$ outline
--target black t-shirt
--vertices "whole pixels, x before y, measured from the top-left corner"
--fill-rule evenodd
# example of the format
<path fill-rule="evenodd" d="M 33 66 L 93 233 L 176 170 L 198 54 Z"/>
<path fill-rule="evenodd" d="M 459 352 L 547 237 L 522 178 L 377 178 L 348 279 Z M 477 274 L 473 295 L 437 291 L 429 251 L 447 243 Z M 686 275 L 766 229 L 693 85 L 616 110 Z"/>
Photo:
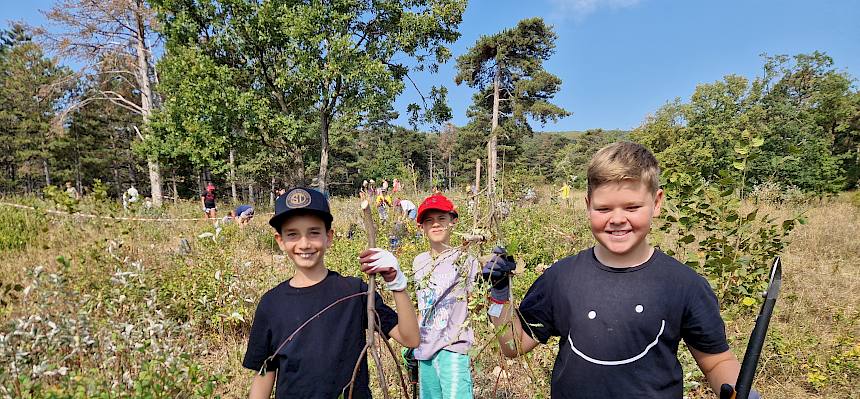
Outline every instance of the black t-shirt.
<path fill-rule="evenodd" d="M 215 200 L 215 195 L 214 191 L 205 191 L 201 193 L 201 196 L 204 200 L 204 206 L 208 208 L 214 208 L 216 207 Z"/>
<path fill-rule="evenodd" d="M 559 349 L 552 373 L 551 398 L 683 398 L 683 375 L 677 356 L 679 342 L 682 338 L 687 345 L 706 353 L 720 353 L 729 350 L 717 300 L 707 281 L 688 267 L 658 250 L 646 263 L 632 268 L 612 268 L 599 263 L 592 247 L 556 263 L 534 282 L 520 305 L 521 318 L 524 328 L 535 339 L 544 343 L 552 336 L 560 336 Z"/>
<path fill-rule="evenodd" d="M 274 360 L 267 364 L 267 371 L 278 370 L 276 392 L 276 398 L 337 398 L 350 381 L 355 364 L 366 342 L 365 331 L 367 323 L 366 310 L 366 294 L 338 303 L 307 324 L 293 339 L 280 350 Z M 309 287 L 299 288 L 291 287 L 288 279 L 263 295 L 257 308 L 251 329 L 243 366 L 258 372 L 266 359 L 301 325 L 317 313 L 339 299 L 353 294 L 367 291 L 367 285 L 360 279 L 353 277 L 344 277 L 330 270 L 327 277 L 319 283 Z M 397 323 L 397 315 L 392 309 L 384 304 L 380 295 L 376 294 L 376 310 L 379 316 L 382 331 L 387 334 Z M 353 393 L 353 398 L 370 398 L 366 355 L 361 361 Z"/>

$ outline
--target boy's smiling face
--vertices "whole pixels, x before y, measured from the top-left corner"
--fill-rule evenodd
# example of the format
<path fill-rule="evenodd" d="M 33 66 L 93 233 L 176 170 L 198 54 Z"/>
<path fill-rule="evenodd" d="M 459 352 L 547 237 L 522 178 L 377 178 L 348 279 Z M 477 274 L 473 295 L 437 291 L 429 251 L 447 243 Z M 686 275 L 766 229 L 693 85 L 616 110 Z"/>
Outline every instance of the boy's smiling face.
<path fill-rule="evenodd" d="M 659 214 L 663 198 L 663 191 L 659 189 L 655 193 L 650 190 L 647 185 L 638 180 L 606 183 L 594 189 L 586 200 L 587 211 L 592 233 L 598 242 L 598 259 L 603 255 L 621 266 L 633 266 L 647 260 L 650 255 L 650 249 L 647 240 L 652 218 Z"/>
<path fill-rule="evenodd" d="M 298 268 L 307 269 L 324 268 L 324 255 L 327 249 L 331 246 L 334 230 L 327 230 L 324 221 L 319 217 L 309 214 L 301 214 L 290 217 L 283 223 L 280 234 L 276 234 L 276 241 L 281 249 L 293 262 Z"/>
<path fill-rule="evenodd" d="M 437 210 L 428 210 L 422 216 L 421 225 L 424 233 L 430 242 L 437 243 L 447 244 L 450 239 L 452 229 L 456 219 L 454 219 L 450 213 Z"/>

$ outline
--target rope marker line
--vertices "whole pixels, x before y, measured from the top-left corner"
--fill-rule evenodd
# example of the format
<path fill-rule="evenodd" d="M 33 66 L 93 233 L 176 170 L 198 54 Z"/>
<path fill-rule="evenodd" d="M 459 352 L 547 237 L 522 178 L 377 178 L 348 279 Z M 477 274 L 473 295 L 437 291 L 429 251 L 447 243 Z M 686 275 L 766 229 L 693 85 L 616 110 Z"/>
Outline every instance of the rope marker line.
<path fill-rule="evenodd" d="M 182 221 L 191 221 L 212 220 L 214 219 L 200 218 L 177 218 L 173 219 L 163 218 L 150 218 L 128 217 L 107 216 L 81 213 L 71 213 L 55 210 L 46 209 L 44 212 L 62 216 L 71 216 L 113 220 L 136 221 L 167 222 Z M 0 202 L 0 206 L 7 206 L 21 209 L 38 210 L 34 207 L 18 204 L 4 202 Z"/>

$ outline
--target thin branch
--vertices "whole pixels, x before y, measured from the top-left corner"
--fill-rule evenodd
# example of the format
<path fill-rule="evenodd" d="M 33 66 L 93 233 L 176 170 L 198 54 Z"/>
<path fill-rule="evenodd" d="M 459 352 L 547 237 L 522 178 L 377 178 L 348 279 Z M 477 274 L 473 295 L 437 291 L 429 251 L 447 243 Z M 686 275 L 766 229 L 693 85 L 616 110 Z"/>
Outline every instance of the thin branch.
<path fill-rule="evenodd" d="M 336 305 L 344 301 L 367 294 L 366 292 L 360 292 L 358 293 L 352 294 L 345 297 L 341 298 L 330 304 L 312 316 L 302 324 L 284 341 L 278 347 L 271 356 L 264 360 L 263 364 L 260 371 L 260 376 L 265 374 L 266 365 L 275 358 L 280 350 L 289 342 L 306 326 L 312 321 Z"/>

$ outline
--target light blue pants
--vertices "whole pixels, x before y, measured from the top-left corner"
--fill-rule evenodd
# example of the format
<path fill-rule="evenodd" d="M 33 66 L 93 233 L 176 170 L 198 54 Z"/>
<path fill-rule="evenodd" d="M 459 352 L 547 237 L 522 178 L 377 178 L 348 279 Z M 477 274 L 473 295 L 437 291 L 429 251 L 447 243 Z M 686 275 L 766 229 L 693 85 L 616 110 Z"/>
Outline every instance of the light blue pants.
<path fill-rule="evenodd" d="M 442 350 L 429 360 L 419 360 L 419 390 L 421 399 L 469 399 L 473 398 L 472 390 L 473 386 L 469 359 L 468 355 Z"/>

